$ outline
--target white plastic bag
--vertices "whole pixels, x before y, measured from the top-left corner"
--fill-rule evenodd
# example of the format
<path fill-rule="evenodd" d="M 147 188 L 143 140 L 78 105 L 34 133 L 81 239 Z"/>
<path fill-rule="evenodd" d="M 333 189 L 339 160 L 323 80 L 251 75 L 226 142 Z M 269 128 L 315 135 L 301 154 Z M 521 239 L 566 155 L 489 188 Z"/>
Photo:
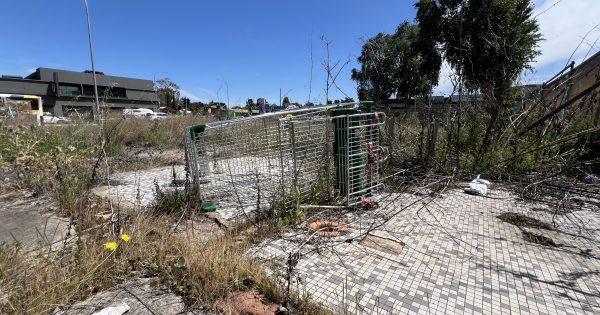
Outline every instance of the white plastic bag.
<path fill-rule="evenodd" d="M 107 307 L 103 309 L 100 311 L 94 313 L 91 315 L 121 315 L 129 311 L 130 307 L 126 304 L 127 303 L 121 302 L 121 304 L 114 306 Z"/>
<path fill-rule="evenodd" d="M 488 181 L 480 178 L 480 174 L 474 180 L 469 183 L 469 187 L 464 189 L 464 192 L 470 194 L 477 195 L 486 196 L 488 192 L 488 186 L 492 184 Z"/>

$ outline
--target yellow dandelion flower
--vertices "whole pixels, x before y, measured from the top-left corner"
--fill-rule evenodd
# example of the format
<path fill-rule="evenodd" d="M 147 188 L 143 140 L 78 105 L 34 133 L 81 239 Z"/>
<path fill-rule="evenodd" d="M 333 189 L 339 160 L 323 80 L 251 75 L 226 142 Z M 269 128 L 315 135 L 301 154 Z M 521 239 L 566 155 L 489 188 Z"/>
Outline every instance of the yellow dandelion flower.
<path fill-rule="evenodd" d="M 132 238 L 127 234 L 123 233 L 120 237 L 122 241 L 127 242 Z"/>
<path fill-rule="evenodd" d="M 118 246 L 119 245 L 115 242 L 108 242 L 104 244 L 105 248 L 108 250 L 114 251 Z"/>
<path fill-rule="evenodd" d="M 293 114 L 287 114 L 286 117 L 288 118 L 292 118 L 293 116 Z"/>

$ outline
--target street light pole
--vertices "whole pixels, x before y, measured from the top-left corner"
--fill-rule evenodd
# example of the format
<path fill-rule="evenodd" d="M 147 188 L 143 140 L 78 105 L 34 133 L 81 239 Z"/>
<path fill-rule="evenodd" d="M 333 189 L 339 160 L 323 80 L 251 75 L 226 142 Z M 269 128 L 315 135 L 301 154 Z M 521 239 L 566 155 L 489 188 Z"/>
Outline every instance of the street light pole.
<path fill-rule="evenodd" d="M 96 73 L 93 52 L 91 25 L 89 11 L 88 4 L 87 0 L 84 0 L 87 19 L 88 34 L 90 54 L 92 69 L 94 87 L 95 105 L 95 110 L 94 119 L 99 121 L 100 117 L 100 107 L 98 95 L 98 90 L 97 86 Z"/>

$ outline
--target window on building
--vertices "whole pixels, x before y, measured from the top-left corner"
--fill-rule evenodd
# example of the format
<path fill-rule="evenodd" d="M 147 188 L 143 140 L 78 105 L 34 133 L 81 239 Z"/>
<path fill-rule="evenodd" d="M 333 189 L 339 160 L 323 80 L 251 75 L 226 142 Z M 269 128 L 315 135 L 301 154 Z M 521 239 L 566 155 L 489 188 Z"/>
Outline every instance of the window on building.
<path fill-rule="evenodd" d="M 81 87 L 78 85 L 69 85 L 61 84 L 59 88 L 60 88 L 60 92 L 61 96 L 77 96 L 81 95 Z"/>
<path fill-rule="evenodd" d="M 126 96 L 126 88 L 114 87 L 98 86 L 98 96 L 100 97 L 113 98 L 125 98 Z M 84 85 L 84 89 L 83 89 L 85 97 L 86 96 L 94 96 L 94 89 L 93 85 Z"/>
<path fill-rule="evenodd" d="M 83 95 L 88 96 L 94 96 L 94 89 L 93 85 L 83 85 Z"/>
<path fill-rule="evenodd" d="M 121 98 L 125 98 L 126 96 L 126 91 L 124 88 L 116 87 L 111 87 L 105 89 L 104 93 L 110 97 Z"/>

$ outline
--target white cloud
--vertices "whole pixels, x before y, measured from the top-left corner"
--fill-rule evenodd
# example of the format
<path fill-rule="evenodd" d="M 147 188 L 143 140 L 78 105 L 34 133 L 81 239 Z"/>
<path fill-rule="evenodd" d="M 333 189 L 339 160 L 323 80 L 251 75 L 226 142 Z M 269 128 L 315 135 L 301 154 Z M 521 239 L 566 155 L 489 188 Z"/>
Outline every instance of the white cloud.
<path fill-rule="evenodd" d="M 569 57 L 573 54 L 572 60 L 578 63 L 600 50 L 600 0 L 536 0 L 533 15 L 538 21 L 543 40 L 539 47 L 541 54 L 532 65 L 535 71 L 523 73 L 520 79 L 522 83 L 541 83 L 551 77 L 569 62 Z M 453 86 L 450 80 L 450 76 L 453 71 L 445 62 L 441 70 L 439 83 L 434 93 L 451 94 Z"/>
<path fill-rule="evenodd" d="M 201 101 L 204 102 L 206 101 L 204 99 L 185 89 L 180 89 L 180 94 L 188 98 L 193 102 Z"/>
<path fill-rule="evenodd" d="M 195 90 L 197 90 L 203 94 L 208 95 L 210 99 L 215 100 L 218 98 L 218 94 L 213 91 L 212 90 L 200 87 Z"/>
<path fill-rule="evenodd" d="M 181 88 L 179 93 L 183 96 L 188 97 L 191 101 L 195 102 L 199 101 L 204 103 L 208 103 L 210 101 L 218 101 L 219 98 L 217 93 L 209 89 L 199 87 L 191 90 Z"/>
<path fill-rule="evenodd" d="M 534 16 L 537 15 L 541 33 L 544 39 L 540 46 L 541 54 L 537 59 L 533 66 L 538 69 L 558 62 L 566 64 L 570 55 L 576 50 L 573 60 L 580 62 L 589 53 L 588 57 L 599 49 L 600 40 L 593 46 L 594 42 L 600 38 L 600 3 L 596 0 L 563 0 L 559 2 L 556 0 L 536 0 L 535 5 Z M 577 47 L 585 36 L 586 38 L 579 48 Z"/>
<path fill-rule="evenodd" d="M 452 75 L 454 75 L 454 71 L 447 62 L 444 61 L 441 67 L 438 85 L 434 90 L 434 94 L 445 95 L 451 95 L 454 89 L 454 86 L 451 79 Z"/>

